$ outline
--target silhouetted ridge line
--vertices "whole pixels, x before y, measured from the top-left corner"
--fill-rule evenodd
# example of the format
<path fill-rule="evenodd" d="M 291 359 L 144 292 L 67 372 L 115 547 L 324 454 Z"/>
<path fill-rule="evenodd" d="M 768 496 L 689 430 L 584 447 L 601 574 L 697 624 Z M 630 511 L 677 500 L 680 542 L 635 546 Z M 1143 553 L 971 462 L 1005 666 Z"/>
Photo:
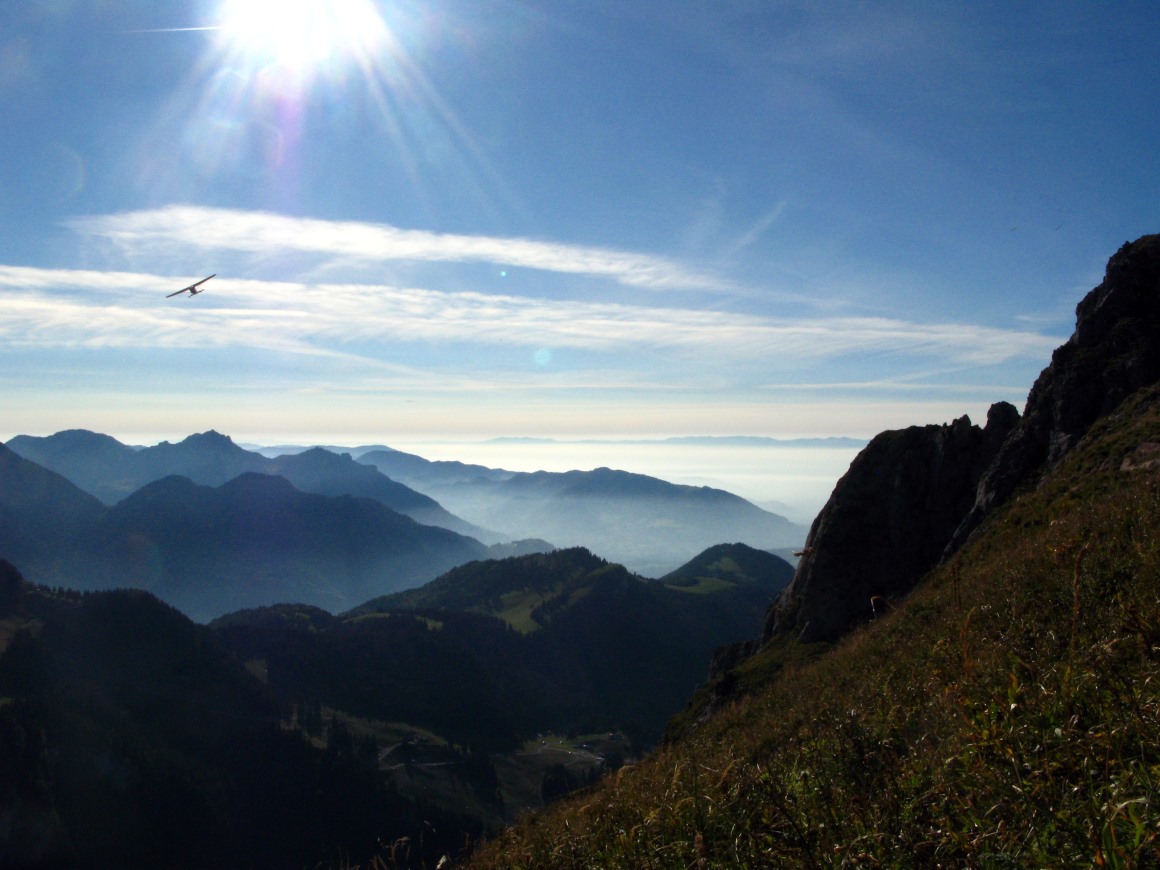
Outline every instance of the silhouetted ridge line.
<path fill-rule="evenodd" d="M 1022 487 L 1032 486 L 1062 459 L 1097 420 L 1114 410 L 1127 396 L 1160 380 L 1160 235 L 1149 235 L 1124 245 L 1108 262 L 1105 279 L 1077 305 L 1076 329 L 1067 343 L 1058 348 L 1031 390 L 1022 418 L 1008 403 L 998 403 L 989 410 L 986 429 L 981 430 L 964 417 L 950 425 L 918 427 L 881 433 L 857 456 L 812 526 L 795 577 L 771 610 L 759 646 L 775 635 L 793 633 L 803 641 L 832 641 L 872 615 L 874 597 L 887 601 L 905 596 L 928 570 L 954 553 L 992 513 Z"/>

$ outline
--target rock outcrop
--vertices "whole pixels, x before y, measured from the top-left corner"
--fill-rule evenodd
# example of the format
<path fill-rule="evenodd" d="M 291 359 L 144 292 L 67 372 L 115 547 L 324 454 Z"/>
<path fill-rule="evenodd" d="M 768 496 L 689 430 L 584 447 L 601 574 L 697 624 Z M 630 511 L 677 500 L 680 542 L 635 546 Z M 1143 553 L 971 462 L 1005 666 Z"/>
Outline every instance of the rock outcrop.
<path fill-rule="evenodd" d="M 1076 306 L 1076 329 L 1067 343 L 1058 348 L 1030 392 L 1023 417 L 980 482 L 974 505 L 949 542 L 946 556 L 958 549 L 993 510 L 1005 502 L 1020 486 L 1036 481 L 1053 468 L 1098 419 L 1112 412 L 1125 398 L 1140 389 L 1160 380 L 1160 235 L 1150 235 L 1126 244 L 1109 260 L 1103 281 Z"/>
<path fill-rule="evenodd" d="M 909 592 L 918 580 L 938 562 L 949 539 L 972 506 L 979 481 L 1019 419 L 1018 411 L 1008 403 L 998 403 L 989 410 L 986 428 L 980 428 L 964 416 L 948 425 L 915 427 L 878 434 L 855 459 L 812 526 L 796 574 L 768 616 L 762 643 L 777 633 L 793 632 L 804 642 L 833 641 L 892 600 Z"/>
<path fill-rule="evenodd" d="M 1160 381 L 1160 235 L 1149 235 L 1124 245 L 1109 261 L 1103 281 L 1078 304 L 1075 332 L 1057 351 L 1032 388 L 1022 417 L 1006 402 L 992 406 L 985 430 L 972 425 L 965 416 L 949 425 L 918 427 L 879 434 L 856 458 L 812 526 L 796 575 L 769 613 L 760 645 L 778 634 L 794 634 L 803 641 L 832 641 L 873 615 L 875 609 L 907 594 L 927 571 L 960 548 L 987 517 L 1021 487 L 1039 482 L 1098 420 L 1139 389 Z M 718 673 L 758 645 L 748 644 L 727 652 L 715 666 Z"/>

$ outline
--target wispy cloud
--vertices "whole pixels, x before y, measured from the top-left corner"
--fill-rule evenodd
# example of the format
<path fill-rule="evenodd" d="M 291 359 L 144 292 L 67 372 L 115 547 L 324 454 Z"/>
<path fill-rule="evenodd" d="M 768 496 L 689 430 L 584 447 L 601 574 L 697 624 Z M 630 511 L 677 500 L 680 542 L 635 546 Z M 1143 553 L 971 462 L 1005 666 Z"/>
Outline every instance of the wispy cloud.
<path fill-rule="evenodd" d="M 996 400 L 1006 395 L 1024 398 L 1029 390 L 1027 385 L 1007 385 L 987 383 L 964 383 L 918 382 L 911 380 L 874 379 L 862 381 L 843 381 L 776 383 L 766 384 L 763 388 L 772 391 L 806 393 L 895 394 L 935 393 L 941 396 L 951 394 L 983 396 Z"/>
<path fill-rule="evenodd" d="M 536 298 L 362 284 L 314 284 L 216 278 L 211 291 L 195 299 L 164 299 L 165 293 L 187 279 L 154 275 L 0 267 L 0 340 L 12 346 L 252 347 L 316 354 L 359 354 L 374 359 L 395 359 L 401 343 L 443 343 L 567 348 L 604 353 L 677 355 L 692 350 L 711 351 L 717 358 L 751 362 L 792 359 L 796 363 L 862 354 L 919 357 L 968 366 L 1047 356 L 1058 340 L 1035 333 L 955 323 L 926 324 L 885 318 L 848 317 L 789 319 L 719 311 Z"/>
<path fill-rule="evenodd" d="M 785 200 L 779 202 L 756 221 L 739 237 L 730 244 L 724 252 L 723 257 L 728 258 L 732 257 L 754 244 L 781 216 L 789 205 Z"/>
<path fill-rule="evenodd" d="M 599 247 L 588 247 L 529 239 L 434 233 L 380 224 L 292 217 L 265 212 L 228 210 L 176 204 L 159 209 L 75 218 L 67 225 L 83 233 L 109 240 L 128 249 L 167 245 L 268 255 L 289 252 L 309 253 L 332 258 L 371 262 L 399 260 L 435 262 L 486 262 L 504 266 L 606 278 L 635 287 L 662 289 L 680 288 L 727 289 L 729 284 L 719 277 L 702 273 L 666 258 Z"/>

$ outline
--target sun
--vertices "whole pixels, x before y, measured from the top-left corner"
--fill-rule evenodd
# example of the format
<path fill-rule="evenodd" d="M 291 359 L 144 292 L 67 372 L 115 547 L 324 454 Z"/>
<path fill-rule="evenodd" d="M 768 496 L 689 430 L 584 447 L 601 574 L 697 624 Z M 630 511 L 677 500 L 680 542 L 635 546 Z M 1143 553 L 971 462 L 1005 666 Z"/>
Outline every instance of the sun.
<path fill-rule="evenodd" d="M 218 38 L 225 53 L 255 68 L 276 68 L 305 82 L 319 76 L 341 75 L 352 66 L 363 66 L 390 42 L 390 33 L 373 0 L 223 0 L 219 8 Z"/>

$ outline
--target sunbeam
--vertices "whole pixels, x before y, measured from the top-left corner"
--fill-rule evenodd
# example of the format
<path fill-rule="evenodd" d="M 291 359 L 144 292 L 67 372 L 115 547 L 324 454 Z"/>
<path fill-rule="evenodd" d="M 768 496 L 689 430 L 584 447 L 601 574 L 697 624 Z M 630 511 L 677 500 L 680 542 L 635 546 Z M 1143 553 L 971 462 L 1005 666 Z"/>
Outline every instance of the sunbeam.
<path fill-rule="evenodd" d="M 202 27 L 165 29 L 204 33 L 205 49 L 180 87 L 173 92 L 136 158 L 137 185 L 159 199 L 189 199 L 210 183 L 235 183 L 237 192 L 259 196 L 274 211 L 296 210 L 328 159 L 329 141 L 338 138 L 377 164 L 373 183 L 388 187 L 391 182 L 407 185 L 418 202 L 471 199 L 486 211 L 505 206 L 520 211 L 517 199 L 458 105 L 444 93 L 441 77 L 457 75 L 458 41 L 468 39 L 469 27 L 450 18 L 446 10 L 394 0 L 220 0 Z M 335 165 L 331 184 L 344 168 Z"/>

